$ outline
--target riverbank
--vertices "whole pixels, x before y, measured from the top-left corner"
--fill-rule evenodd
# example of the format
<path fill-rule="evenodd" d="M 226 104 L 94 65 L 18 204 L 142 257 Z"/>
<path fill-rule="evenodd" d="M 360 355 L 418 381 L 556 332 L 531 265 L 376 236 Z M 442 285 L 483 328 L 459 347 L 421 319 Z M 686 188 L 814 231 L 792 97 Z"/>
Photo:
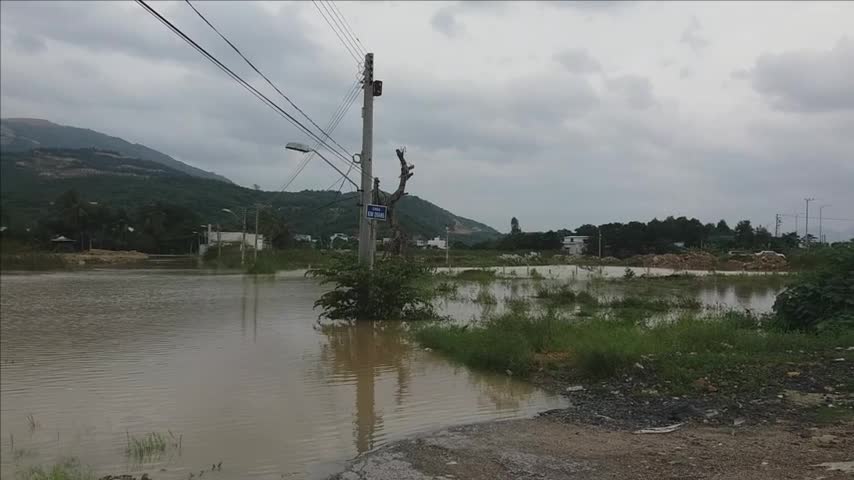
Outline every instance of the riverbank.
<path fill-rule="evenodd" d="M 86 251 L 67 253 L 31 252 L 5 253 L 0 256 L 0 270 L 8 271 L 17 270 L 29 271 L 40 270 L 65 270 L 90 266 L 106 266 L 133 265 L 148 259 L 149 255 L 135 251 L 118 251 L 98 249 L 91 249 Z"/>

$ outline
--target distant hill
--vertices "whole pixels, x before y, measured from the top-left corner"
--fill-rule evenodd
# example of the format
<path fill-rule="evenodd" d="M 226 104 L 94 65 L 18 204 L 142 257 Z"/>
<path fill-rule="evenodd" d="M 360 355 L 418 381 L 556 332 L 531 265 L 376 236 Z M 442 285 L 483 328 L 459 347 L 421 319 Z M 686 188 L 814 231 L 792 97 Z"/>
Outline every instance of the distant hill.
<path fill-rule="evenodd" d="M 116 208 L 133 209 L 159 201 L 189 208 L 197 213 L 204 223 L 232 222 L 230 215 L 222 212 L 222 208 L 237 209 L 257 203 L 268 204 L 282 214 L 295 233 L 327 236 L 339 232 L 354 235 L 358 230 L 358 213 L 354 193 L 342 194 L 335 191 L 269 192 L 246 188 L 230 183 L 196 177 L 153 161 L 134 158 L 117 152 L 89 148 L 85 149 L 39 149 L 24 151 L 3 150 L 0 154 L 0 200 L 4 223 L 13 228 L 22 228 L 48 211 L 50 202 L 69 189 L 76 189 L 84 200 Z M 410 235 L 428 238 L 444 234 L 446 225 L 454 225 L 454 240 L 472 243 L 497 237 L 499 232 L 486 225 L 454 214 L 418 197 L 406 196 L 399 204 L 400 223 Z"/>
<path fill-rule="evenodd" d="M 24 151 L 36 148 L 91 148 L 114 151 L 126 156 L 155 162 L 195 177 L 210 179 L 231 183 L 227 178 L 186 164 L 158 151 L 142 145 L 128 142 L 120 138 L 111 136 L 89 129 L 60 125 L 41 119 L 17 118 L 0 119 L 0 151 Z"/>

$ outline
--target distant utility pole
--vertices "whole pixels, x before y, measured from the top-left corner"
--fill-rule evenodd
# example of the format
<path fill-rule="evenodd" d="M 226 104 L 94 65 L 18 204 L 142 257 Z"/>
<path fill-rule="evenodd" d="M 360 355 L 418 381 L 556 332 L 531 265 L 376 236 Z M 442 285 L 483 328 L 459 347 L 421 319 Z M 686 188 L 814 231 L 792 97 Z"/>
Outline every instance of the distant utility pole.
<path fill-rule="evenodd" d="M 808 249 L 810 245 L 809 234 L 809 203 L 815 200 L 815 198 L 809 197 L 804 199 L 806 204 L 805 221 L 805 234 L 804 236 L 805 240 L 806 246 Z"/>
<path fill-rule="evenodd" d="M 824 242 L 822 226 L 823 214 L 823 208 L 832 206 L 828 204 L 824 204 L 826 205 L 821 205 L 819 209 L 819 244 L 825 243 L 827 242 Z"/>
<path fill-rule="evenodd" d="M 779 232 L 782 221 L 781 218 L 781 214 L 777 213 L 775 219 L 775 230 L 774 237 L 779 237 Z"/>
<path fill-rule="evenodd" d="M 243 224 L 242 231 L 241 254 L 241 267 L 243 268 L 245 265 L 246 236 L 247 220 L 247 207 L 243 207 Z"/>
<path fill-rule="evenodd" d="M 449 258 L 450 246 L 451 246 L 450 241 L 450 227 L 446 225 L 446 264 L 449 269 L 450 267 L 450 262 Z"/>
<path fill-rule="evenodd" d="M 598 227 L 598 255 L 601 260 L 602 257 L 602 238 L 601 227 L 602 226 Z"/>
<path fill-rule="evenodd" d="M 361 197 L 359 225 L 359 261 L 360 265 L 372 268 L 375 247 L 372 241 L 372 225 L 367 216 L 367 207 L 372 201 L 372 183 L 373 111 L 374 89 L 373 81 L 374 59 L 373 53 L 366 53 L 365 58 L 363 84 L 364 96 L 362 117 L 363 115 L 362 150 L 360 160 L 361 174 Z"/>
<path fill-rule="evenodd" d="M 254 242 L 253 263 L 257 263 L 258 247 L 258 236 L 259 230 L 258 232 L 259 222 L 259 212 L 262 205 L 256 204 L 255 207 L 255 231 Z"/>

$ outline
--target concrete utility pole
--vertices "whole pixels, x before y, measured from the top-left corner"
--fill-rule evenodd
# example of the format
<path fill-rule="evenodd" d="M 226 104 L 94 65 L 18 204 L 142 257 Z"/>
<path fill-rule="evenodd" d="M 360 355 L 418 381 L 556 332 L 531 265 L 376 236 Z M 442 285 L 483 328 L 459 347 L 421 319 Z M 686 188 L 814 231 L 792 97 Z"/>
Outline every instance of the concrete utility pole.
<path fill-rule="evenodd" d="M 601 260 L 602 257 L 602 238 L 601 227 L 602 226 L 598 227 L 598 255 Z"/>
<path fill-rule="evenodd" d="M 260 205 L 256 203 L 255 214 L 255 229 L 254 246 L 253 263 L 257 263 L 258 247 L 258 235 L 259 217 Z"/>
<path fill-rule="evenodd" d="M 782 222 L 781 218 L 781 214 L 777 213 L 775 219 L 775 229 L 774 238 L 779 237 L 779 230 Z"/>
<path fill-rule="evenodd" d="M 809 237 L 809 203 L 815 200 L 815 198 L 810 197 L 805 199 L 806 206 L 805 219 L 805 235 L 804 235 L 806 247 L 809 248 L 810 244 Z"/>
<path fill-rule="evenodd" d="M 374 57 L 373 53 L 366 53 L 365 58 L 363 84 L 364 95 L 363 106 L 363 121 L 362 150 L 360 160 L 361 174 L 361 197 L 359 227 L 359 261 L 360 265 L 372 268 L 375 247 L 372 241 L 372 221 L 367 218 L 367 206 L 372 200 L 372 184 L 373 110 L 374 91 L 373 84 Z"/>

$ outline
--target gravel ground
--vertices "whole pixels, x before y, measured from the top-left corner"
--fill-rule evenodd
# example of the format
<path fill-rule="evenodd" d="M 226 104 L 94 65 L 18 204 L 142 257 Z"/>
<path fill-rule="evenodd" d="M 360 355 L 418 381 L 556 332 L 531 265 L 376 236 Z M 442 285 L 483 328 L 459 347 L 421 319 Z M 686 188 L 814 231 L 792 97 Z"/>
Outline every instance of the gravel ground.
<path fill-rule="evenodd" d="M 428 435 L 395 443 L 357 458 L 346 470 L 332 477 L 337 480 L 508 479 L 705 479 L 734 480 L 748 479 L 767 480 L 790 479 L 851 479 L 854 475 L 854 429 L 851 425 L 806 429 L 787 424 L 729 428 L 687 425 L 669 434 L 641 434 L 595 426 L 572 425 L 546 416 L 534 419 L 487 423 L 451 428 Z"/>

